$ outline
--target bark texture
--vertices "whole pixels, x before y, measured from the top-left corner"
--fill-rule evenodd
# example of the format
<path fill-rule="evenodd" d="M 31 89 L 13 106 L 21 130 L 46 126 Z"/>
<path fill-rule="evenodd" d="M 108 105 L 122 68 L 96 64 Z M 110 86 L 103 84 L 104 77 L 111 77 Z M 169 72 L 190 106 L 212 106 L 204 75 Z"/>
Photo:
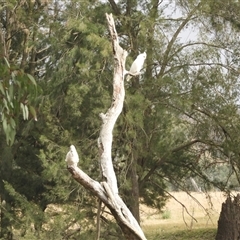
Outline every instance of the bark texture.
<path fill-rule="evenodd" d="M 118 190 L 117 179 L 113 168 L 111 150 L 112 152 L 112 132 L 117 119 L 122 111 L 125 94 L 124 84 L 125 68 L 125 63 L 127 55 L 127 52 L 120 47 L 114 21 L 112 14 L 106 14 L 106 17 L 112 42 L 114 61 L 113 91 L 112 104 L 106 113 L 101 113 L 102 124 L 100 134 L 98 141 L 98 145 L 100 154 L 100 162 L 103 179 L 103 182 L 100 183 L 92 179 L 80 169 L 76 166 L 67 167 L 72 174 L 74 179 L 77 181 L 96 196 L 107 206 L 115 218 L 118 224 L 122 230 L 127 240 L 146 240 L 144 234 L 137 221 L 118 194 Z"/>
<path fill-rule="evenodd" d="M 218 228 L 216 238 L 216 240 L 240 240 L 240 194 L 238 194 L 238 195 L 232 198 L 229 195 L 225 202 L 225 203 L 222 204 L 222 208 L 218 222 Z"/>

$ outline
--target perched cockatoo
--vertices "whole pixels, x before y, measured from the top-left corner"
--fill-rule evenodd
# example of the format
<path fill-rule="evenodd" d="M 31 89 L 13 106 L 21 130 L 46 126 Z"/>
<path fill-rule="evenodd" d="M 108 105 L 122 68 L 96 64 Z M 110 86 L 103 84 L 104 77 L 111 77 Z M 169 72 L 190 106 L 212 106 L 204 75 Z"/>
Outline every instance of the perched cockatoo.
<path fill-rule="evenodd" d="M 79 158 L 78 154 L 74 145 L 71 145 L 70 147 L 70 151 L 67 153 L 65 161 L 67 162 L 68 167 L 77 167 L 78 161 L 79 163 Z"/>
<path fill-rule="evenodd" d="M 139 54 L 132 64 L 130 69 L 129 72 L 130 74 L 135 75 L 139 75 L 141 70 L 143 67 L 144 62 L 146 58 L 146 52 Z M 128 75 L 126 79 L 128 81 L 130 80 L 132 76 L 130 75 Z"/>

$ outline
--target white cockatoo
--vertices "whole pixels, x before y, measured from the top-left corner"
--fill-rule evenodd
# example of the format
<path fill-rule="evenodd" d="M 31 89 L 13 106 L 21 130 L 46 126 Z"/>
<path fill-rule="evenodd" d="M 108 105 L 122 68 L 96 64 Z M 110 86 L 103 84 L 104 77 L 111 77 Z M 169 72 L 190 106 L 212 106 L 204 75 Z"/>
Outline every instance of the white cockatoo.
<path fill-rule="evenodd" d="M 71 145 L 70 148 L 69 152 L 67 153 L 65 161 L 67 162 L 68 167 L 77 167 L 78 161 L 79 163 L 79 158 L 78 154 L 74 145 Z"/>
<path fill-rule="evenodd" d="M 128 81 L 130 80 L 132 76 L 131 75 L 135 75 L 139 75 L 141 70 L 143 67 L 144 62 L 146 58 L 146 52 L 139 54 L 132 64 L 130 68 L 129 73 L 132 74 L 127 76 L 126 80 Z"/>

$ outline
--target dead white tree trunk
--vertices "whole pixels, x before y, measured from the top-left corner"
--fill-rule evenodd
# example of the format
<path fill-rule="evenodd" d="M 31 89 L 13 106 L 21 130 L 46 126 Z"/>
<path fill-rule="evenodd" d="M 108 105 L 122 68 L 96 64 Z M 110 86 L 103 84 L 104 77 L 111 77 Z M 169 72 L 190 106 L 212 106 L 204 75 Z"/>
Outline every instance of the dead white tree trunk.
<path fill-rule="evenodd" d="M 124 84 L 125 66 L 125 61 L 128 53 L 120 47 L 114 21 L 112 14 L 106 14 L 109 29 L 112 41 L 114 60 L 113 94 L 112 103 L 106 114 L 101 113 L 100 116 L 102 120 L 102 125 L 98 141 L 98 145 L 100 153 L 100 157 L 101 169 L 103 177 L 103 182 L 100 183 L 92 179 L 75 165 L 68 166 L 68 170 L 72 173 L 74 179 L 77 181 L 96 196 L 107 206 L 115 218 L 118 224 L 122 230 L 127 240 L 146 240 L 143 232 L 138 223 L 119 195 L 118 194 L 118 188 L 117 181 L 112 162 L 112 134 L 114 126 L 118 117 L 122 111 L 125 94 Z"/>

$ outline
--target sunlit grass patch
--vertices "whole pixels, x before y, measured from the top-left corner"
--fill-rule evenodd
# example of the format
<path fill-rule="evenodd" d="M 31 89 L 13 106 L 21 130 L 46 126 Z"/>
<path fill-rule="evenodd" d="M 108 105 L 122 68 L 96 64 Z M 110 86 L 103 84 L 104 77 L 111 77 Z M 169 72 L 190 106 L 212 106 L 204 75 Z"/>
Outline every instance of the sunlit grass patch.
<path fill-rule="evenodd" d="M 142 206 L 141 209 L 142 211 L 141 226 L 148 240 L 210 240 L 214 240 L 217 230 L 217 223 L 221 209 L 221 205 L 225 198 L 222 192 L 212 192 L 207 196 L 203 193 L 191 193 L 196 200 L 196 201 L 183 192 L 175 192 L 171 194 L 183 204 L 181 205 L 173 199 L 170 198 L 162 212 L 157 212 L 156 210 Z"/>
<path fill-rule="evenodd" d="M 183 230 L 175 230 L 166 232 L 164 231 L 156 233 L 156 230 L 154 234 L 154 232 L 148 232 L 146 229 L 145 233 L 148 240 L 211 240 L 215 239 L 217 229 L 207 228 L 205 229 L 201 229 Z"/>

